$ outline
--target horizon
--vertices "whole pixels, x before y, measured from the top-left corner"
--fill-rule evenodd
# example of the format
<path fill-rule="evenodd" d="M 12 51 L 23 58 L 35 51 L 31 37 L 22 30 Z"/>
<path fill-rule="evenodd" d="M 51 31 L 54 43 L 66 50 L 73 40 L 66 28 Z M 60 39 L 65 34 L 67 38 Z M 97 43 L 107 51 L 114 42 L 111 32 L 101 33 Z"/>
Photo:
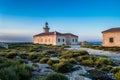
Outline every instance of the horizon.
<path fill-rule="evenodd" d="M 102 42 L 102 34 L 101 32 L 110 28 L 119 27 L 120 27 L 120 4 L 119 6 L 120 1 L 118 0 L 0 0 L 0 41 L 5 42 L 33 42 L 33 35 L 39 34 L 40 33 L 44 31 L 42 30 L 45 22 L 47 21 L 49 23 L 50 31 L 57 31 L 63 33 L 72 33 L 79 36 L 79 41 L 98 42 Z"/>

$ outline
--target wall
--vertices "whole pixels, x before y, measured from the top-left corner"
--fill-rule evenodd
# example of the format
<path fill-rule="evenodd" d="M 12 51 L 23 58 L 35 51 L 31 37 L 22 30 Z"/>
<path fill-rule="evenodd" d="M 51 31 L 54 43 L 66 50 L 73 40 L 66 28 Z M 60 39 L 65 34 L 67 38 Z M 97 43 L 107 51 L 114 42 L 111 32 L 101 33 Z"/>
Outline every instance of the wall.
<path fill-rule="evenodd" d="M 71 37 L 70 41 L 71 39 L 70 43 L 71 41 L 72 46 L 74 44 L 78 44 L 78 38 L 76 37 Z M 76 41 L 77 38 L 77 43 Z M 73 40 L 74 40 L 74 41 L 73 42 Z"/>
<path fill-rule="evenodd" d="M 51 44 L 56 45 L 56 36 L 54 35 L 50 35 L 48 36 L 40 36 L 34 37 L 34 43 L 43 44 Z"/>
<path fill-rule="evenodd" d="M 102 46 L 108 47 L 112 47 L 116 46 L 120 47 L 120 32 L 106 32 L 104 33 L 103 34 L 103 41 Z M 113 43 L 109 42 L 109 38 L 110 38 L 113 37 L 114 38 L 114 42 Z"/>
<path fill-rule="evenodd" d="M 67 45 L 71 45 L 71 36 L 66 36 L 66 43 Z"/>
<path fill-rule="evenodd" d="M 64 36 L 57 36 L 56 39 L 56 45 L 61 45 L 66 44 L 66 37 Z M 60 39 L 60 42 L 57 40 Z M 64 38 L 64 43 L 63 41 Z"/>
<path fill-rule="evenodd" d="M 59 45 L 68 44 L 66 45 L 78 44 L 78 37 L 70 36 L 69 37 L 65 36 L 60 36 L 53 34 L 55 35 L 42 36 L 38 36 L 34 37 L 34 43 L 37 44 L 35 43 L 42 44 L 46 44 Z M 57 40 L 60 39 L 60 42 Z M 64 38 L 64 43 L 63 41 Z M 74 38 L 74 43 L 73 41 Z M 77 43 L 76 41 L 77 38 Z"/>

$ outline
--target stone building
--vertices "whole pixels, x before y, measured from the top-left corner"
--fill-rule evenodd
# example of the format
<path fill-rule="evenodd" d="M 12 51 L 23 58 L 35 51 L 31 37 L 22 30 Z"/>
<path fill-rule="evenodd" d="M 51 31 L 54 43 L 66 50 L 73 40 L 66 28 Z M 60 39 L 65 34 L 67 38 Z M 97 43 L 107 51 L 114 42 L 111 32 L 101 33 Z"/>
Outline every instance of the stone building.
<path fill-rule="evenodd" d="M 103 37 L 103 41 L 102 46 L 109 47 L 120 47 L 120 27 L 118 28 L 113 28 L 106 30 L 102 32 Z"/>
<path fill-rule="evenodd" d="M 79 43 L 84 46 L 84 45 L 88 45 L 89 43 L 90 42 L 84 41 Z"/>
<path fill-rule="evenodd" d="M 52 32 L 49 32 L 50 28 L 48 27 L 48 23 L 46 22 L 44 27 L 43 28 L 43 33 L 38 34 L 33 36 L 34 40 L 34 43 L 37 44 L 46 44 L 59 45 L 69 45 L 78 44 L 78 36 L 71 33 L 61 33 L 56 31 Z"/>

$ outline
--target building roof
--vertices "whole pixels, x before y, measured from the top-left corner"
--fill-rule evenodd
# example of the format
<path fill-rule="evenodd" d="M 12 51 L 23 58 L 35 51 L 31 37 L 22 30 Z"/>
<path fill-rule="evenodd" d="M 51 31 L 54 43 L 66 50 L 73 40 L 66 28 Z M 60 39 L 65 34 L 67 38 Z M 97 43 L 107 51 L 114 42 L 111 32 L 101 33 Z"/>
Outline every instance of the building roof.
<path fill-rule="evenodd" d="M 54 34 L 59 35 L 63 35 L 61 33 L 54 31 L 56 32 L 50 32 L 42 33 L 35 35 L 34 36 L 34 37 L 38 36 L 42 36 L 51 35 L 56 35 Z"/>
<path fill-rule="evenodd" d="M 39 36 L 43 36 L 54 35 L 67 36 L 71 36 L 78 37 L 78 36 L 71 33 L 62 33 L 55 31 L 53 32 L 42 33 L 35 35 L 34 36 L 34 37 Z"/>
<path fill-rule="evenodd" d="M 78 37 L 78 36 L 71 33 L 63 33 L 64 36 L 71 36 Z"/>
<path fill-rule="evenodd" d="M 104 31 L 101 33 L 110 32 L 120 32 L 120 27 L 116 28 L 112 28 Z"/>

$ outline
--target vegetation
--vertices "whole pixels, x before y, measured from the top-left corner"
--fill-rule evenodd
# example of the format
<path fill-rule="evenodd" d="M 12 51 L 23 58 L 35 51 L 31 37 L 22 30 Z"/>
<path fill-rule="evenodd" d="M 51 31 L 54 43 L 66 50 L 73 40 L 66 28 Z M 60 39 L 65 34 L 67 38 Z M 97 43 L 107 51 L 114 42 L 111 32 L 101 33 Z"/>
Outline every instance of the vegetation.
<path fill-rule="evenodd" d="M 33 70 L 32 68 L 39 68 L 38 67 L 38 63 L 44 63 L 49 64 L 51 69 L 59 73 L 65 73 L 70 72 L 74 70 L 73 67 L 74 65 L 78 65 L 79 64 L 85 66 L 93 67 L 98 70 L 103 71 L 109 71 L 115 74 L 116 78 L 119 80 L 119 76 L 120 70 L 119 68 L 115 68 L 111 67 L 117 65 L 110 59 L 106 57 L 97 57 L 93 55 L 88 54 L 88 52 L 83 50 L 69 50 L 63 49 L 70 46 L 64 46 L 66 45 L 61 46 L 43 45 L 34 44 L 30 44 L 26 43 L 27 44 L 10 44 L 8 49 L 4 48 L 0 48 L 0 79 L 5 80 L 30 80 L 33 75 L 31 74 Z M 52 74 L 54 75 L 49 75 L 48 77 L 43 79 L 38 79 L 41 80 L 68 80 L 66 77 L 61 74 Z M 32 67 L 30 67 L 27 65 L 28 61 L 32 61 L 33 62 Z M 56 57 L 60 59 L 61 60 L 52 60 L 51 57 Z"/>
<path fill-rule="evenodd" d="M 0 50 L 5 50 L 7 48 L 0 46 Z"/>
<path fill-rule="evenodd" d="M 112 76 L 107 76 L 107 72 L 102 71 L 98 70 L 89 70 L 88 72 L 91 74 L 88 74 L 88 77 L 92 78 L 92 80 L 115 80 L 110 78 Z"/>
<path fill-rule="evenodd" d="M 29 80 L 31 76 L 31 74 L 32 68 L 31 68 L 24 63 L 20 63 L 22 62 L 20 60 L 16 60 L 14 59 L 10 61 L 8 59 L 1 57 L 0 58 L 0 64 L 1 62 L 0 67 L 0 79 L 5 80 Z"/>
<path fill-rule="evenodd" d="M 114 68 L 110 71 L 115 74 L 116 73 L 120 71 L 120 68 L 116 68 L 118 67 Z"/>
<path fill-rule="evenodd" d="M 40 58 L 40 63 L 47 63 L 49 59 L 50 58 L 42 58 L 41 60 Z"/>
<path fill-rule="evenodd" d="M 62 74 L 58 73 L 54 74 L 51 74 L 46 77 L 47 78 L 41 78 L 36 80 L 69 80 L 67 77 Z"/>
<path fill-rule="evenodd" d="M 120 71 L 116 73 L 115 76 L 117 80 L 120 80 Z"/>
<path fill-rule="evenodd" d="M 62 74 L 56 73 L 58 74 L 54 74 L 47 76 L 48 77 L 44 80 L 68 80 L 68 78 Z"/>
<path fill-rule="evenodd" d="M 60 61 L 60 62 L 53 65 L 53 69 L 58 72 L 64 73 L 72 71 L 72 64 L 68 63 L 70 62 L 64 61 Z"/>
<path fill-rule="evenodd" d="M 120 68 L 114 68 L 110 71 L 114 73 L 117 80 L 120 80 Z"/>
<path fill-rule="evenodd" d="M 94 49 L 107 51 L 120 51 L 120 47 L 106 47 L 95 45 L 86 45 L 84 46 L 80 46 L 82 47 Z"/>
<path fill-rule="evenodd" d="M 15 69 L 8 67 L 10 68 L 6 68 L 0 69 L 0 79 L 3 80 L 20 80 L 19 77 L 14 70 Z"/>

